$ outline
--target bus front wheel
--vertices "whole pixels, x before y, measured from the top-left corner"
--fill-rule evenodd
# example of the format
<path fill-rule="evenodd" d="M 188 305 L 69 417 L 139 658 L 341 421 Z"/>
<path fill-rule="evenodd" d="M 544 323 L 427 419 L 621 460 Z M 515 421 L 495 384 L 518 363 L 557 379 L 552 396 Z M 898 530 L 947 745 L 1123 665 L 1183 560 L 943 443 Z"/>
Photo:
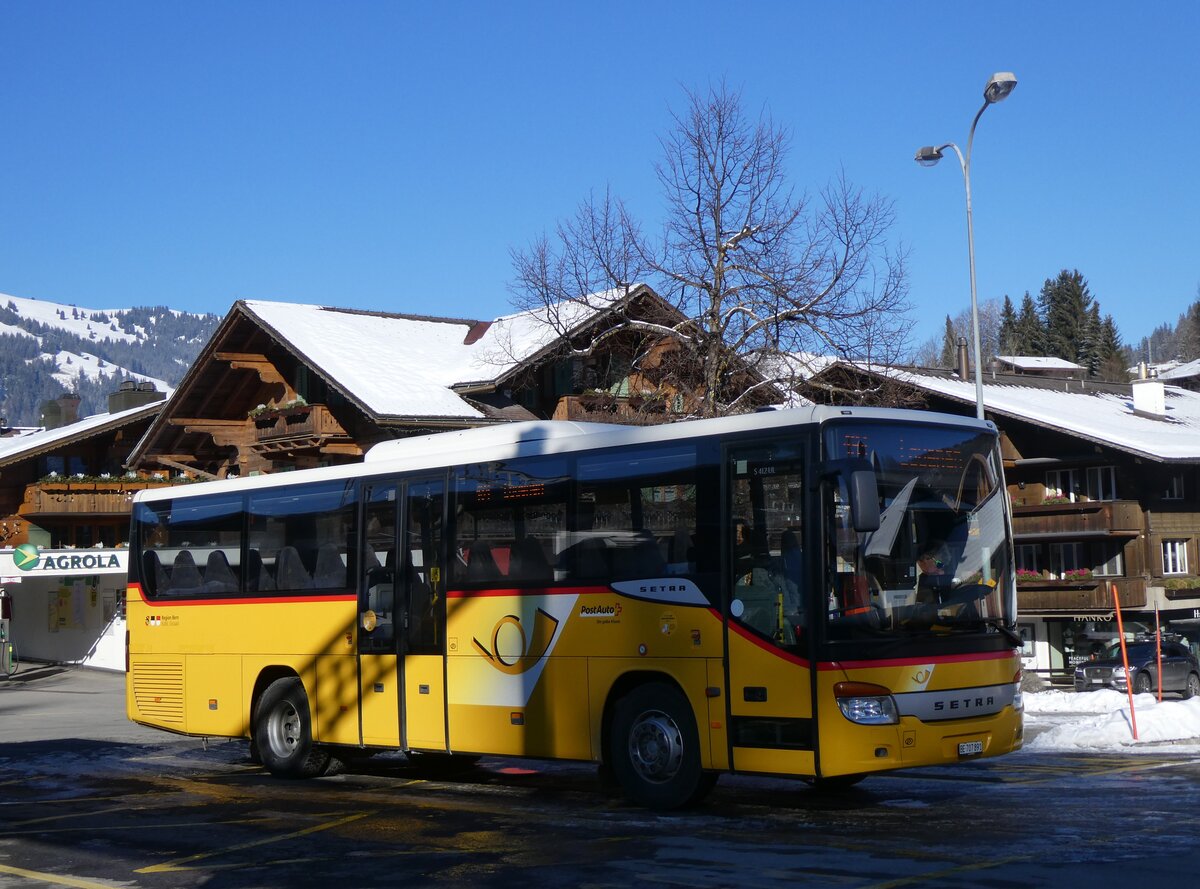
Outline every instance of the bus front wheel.
<path fill-rule="evenodd" d="M 309 778 L 322 774 L 329 763 L 329 753 L 314 744 L 307 698 L 303 685 L 296 676 L 274 680 L 265 690 L 256 709 L 253 743 L 264 766 L 275 776 L 293 778 Z"/>
<path fill-rule="evenodd" d="M 651 683 L 637 687 L 615 704 L 610 742 L 610 759 L 615 776 L 626 794 L 633 802 L 654 809 L 671 809 L 699 802 L 715 784 L 716 775 L 702 771 L 697 729 L 691 706 L 681 692 L 666 683 Z"/>

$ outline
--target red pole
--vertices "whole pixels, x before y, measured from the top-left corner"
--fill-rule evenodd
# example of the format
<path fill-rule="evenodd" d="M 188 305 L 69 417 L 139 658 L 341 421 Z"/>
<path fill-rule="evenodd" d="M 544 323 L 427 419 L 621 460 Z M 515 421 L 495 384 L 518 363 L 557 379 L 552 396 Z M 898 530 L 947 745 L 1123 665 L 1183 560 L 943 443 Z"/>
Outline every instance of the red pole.
<path fill-rule="evenodd" d="M 1157 680 L 1158 690 L 1157 699 L 1160 704 L 1162 701 L 1162 669 L 1161 662 L 1162 658 L 1161 645 L 1161 638 L 1160 615 L 1157 603 L 1155 608 L 1156 626 L 1156 634 L 1155 638 L 1156 642 L 1157 662 Z"/>
<path fill-rule="evenodd" d="M 1123 629 L 1123 624 L 1120 607 L 1117 585 L 1113 582 L 1111 588 L 1118 627 L 1119 641 L 1127 684 L 1127 693 L 1129 702 L 1132 732 L 1133 740 L 1138 741 L 1138 736 L 1133 698 L 1133 683 L 1129 673 L 1129 669 L 1126 644 Z"/>

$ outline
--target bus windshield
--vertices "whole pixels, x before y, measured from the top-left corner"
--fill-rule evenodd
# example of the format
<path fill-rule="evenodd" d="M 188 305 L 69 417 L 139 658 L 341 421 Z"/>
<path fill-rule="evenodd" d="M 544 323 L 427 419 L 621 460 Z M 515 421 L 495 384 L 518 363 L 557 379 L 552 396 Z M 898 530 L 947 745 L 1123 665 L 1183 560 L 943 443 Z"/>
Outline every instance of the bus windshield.
<path fill-rule="evenodd" d="M 825 437 L 828 465 L 839 468 L 830 474 L 825 498 L 830 554 L 827 584 L 826 637 L 831 640 L 997 632 L 1014 639 L 1016 599 L 1008 532 L 1009 518 L 996 434 L 977 427 L 847 423 L 828 426 Z M 878 502 L 878 526 L 866 531 L 853 515 L 850 479 L 866 470 L 874 480 Z"/>

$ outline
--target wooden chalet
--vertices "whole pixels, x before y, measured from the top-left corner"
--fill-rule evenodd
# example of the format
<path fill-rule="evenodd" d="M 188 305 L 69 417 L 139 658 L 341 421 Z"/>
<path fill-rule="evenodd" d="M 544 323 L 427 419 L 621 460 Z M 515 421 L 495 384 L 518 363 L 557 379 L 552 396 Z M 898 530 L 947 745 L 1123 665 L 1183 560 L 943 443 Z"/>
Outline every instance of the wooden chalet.
<path fill-rule="evenodd" d="M 593 334 L 626 318 L 678 322 L 678 314 L 645 285 L 637 285 L 624 294 L 599 294 L 553 312 L 526 311 L 488 321 L 363 311 L 343 308 L 256 301 L 236 302 L 128 460 L 131 469 L 184 471 L 201 479 L 272 472 L 358 461 L 372 444 L 392 438 L 524 419 L 553 418 L 619 422 L 661 421 L 690 407 L 673 391 L 653 390 L 654 354 L 635 371 L 632 358 L 645 350 L 647 334 L 629 330 L 605 338 L 603 347 L 585 354 L 581 347 Z"/>

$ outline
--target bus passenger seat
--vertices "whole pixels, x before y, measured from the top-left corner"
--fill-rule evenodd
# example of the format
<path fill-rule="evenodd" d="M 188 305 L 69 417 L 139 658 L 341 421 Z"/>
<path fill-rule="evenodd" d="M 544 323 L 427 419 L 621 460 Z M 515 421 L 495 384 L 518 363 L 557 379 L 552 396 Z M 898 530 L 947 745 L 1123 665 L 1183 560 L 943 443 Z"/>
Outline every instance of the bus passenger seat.
<path fill-rule="evenodd" d="M 162 593 L 168 589 L 169 583 L 166 572 L 162 565 L 157 553 L 152 550 L 148 550 L 143 553 L 142 565 L 143 569 L 142 577 L 143 591 L 151 595 Z"/>
<path fill-rule="evenodd" d="M 608 548 L 605 540 L 595 537 L 587 537 L 574 547 L 575 565 L 574 573 L 576 577 L 589 578 L 608 578 L 611 572 L 608 555 Z"/>
<path fill-rule="evenodd" d="M 553 579 L 553 572 L 547 559 L 541 543 L 536 538 L 526 537 L 513 545 L 509 568 L 509 579 L 533 582 L 547 582 Z"/>
<path fill-rule="evenodd" d="M 278 590 L 300 590 L 312 588 L 312 580 L 306 569 L 296 548 L 291 546 L 284 546 L 279 551 L 276 557 L 275 568 L 275 585 Z"/>
<path fill-rule="evenodd" d="M 656 542 L 652 538 L 638 539 L 632 547 L 619 547 L 614 550 L 613 576 L 619 578 L 637 578 L 658 576 L 665 573 L 666 566 Z"/>
<path fill-rule="evenodd" d="M 190 551 L 185 549 L 180 551 L 174 559 L 170 578 L 170 589 L 174 592 L 192 590 L 199 590 L 203 581 Z"/>
<path fill-rule="evenodd" d="M 497 580 L 501 577 L 501 572 L 494 558 L 489 544 L 481 541 L 474 541 L 468 549 L 469 559 L 466 572 L 466 581 L 477 582 Z"/>
<path fill-rule="evenodd" d="M 239 586 L 239 581 L 230 566 L 223 550 L 218 549 L 210 552 L 205 566 L 203 587 L 206 593 L 227 593 L 238 592 Z"/>
<path fill-rule="evenodd" d="M 317 553 L 313 581 L 313 586 L 320 589 L 346 588 L 346 568 L 336 545 L 329 543 L 321 545 Z"/>
<path fill-rule="evenodd" d="M 274 581 L 263 562 L 259 551 L 251 548 L 247 553 L 247 561 L 245 571 L 245 578 L 246 590 L 250 592 L 263 591 L 270 591 L 275 589 Z"/>

